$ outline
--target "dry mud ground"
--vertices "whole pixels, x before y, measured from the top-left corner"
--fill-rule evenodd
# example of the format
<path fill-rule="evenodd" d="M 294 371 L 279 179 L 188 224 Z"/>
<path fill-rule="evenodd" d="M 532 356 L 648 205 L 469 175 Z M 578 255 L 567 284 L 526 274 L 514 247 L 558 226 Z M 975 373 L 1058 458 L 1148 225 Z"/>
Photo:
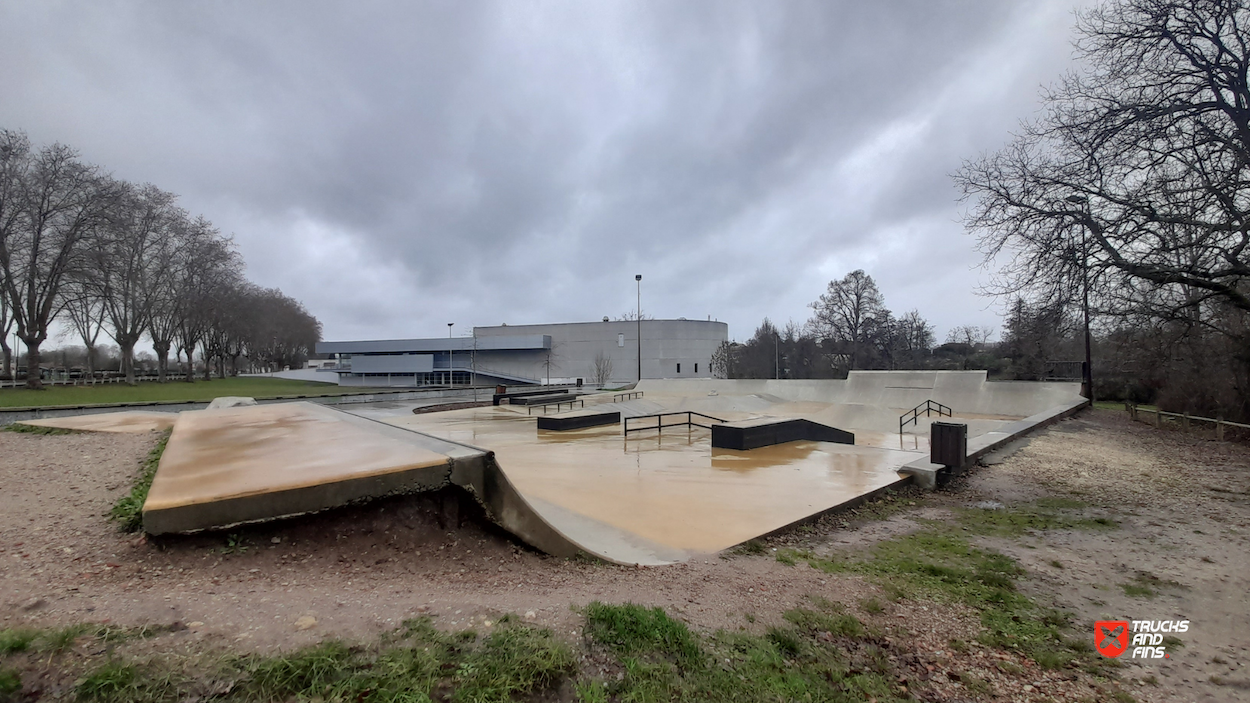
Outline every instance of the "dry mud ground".
<path fill-rule="evenodd" d="M 812 594 L 843 603 L 862 620 L 888 633 L 892 661 L 910 673 L 910 694 L 920 700 L 1090 700 L 1197 701 L 1250 700 L 1250 449 L 1130 422 L 1122 413 L 1093 409 L 1038 434 L 1017 452 L 988 462 L 935 494 L 910 493 L 767 540 L 761 549 L 668 567 L 638 569 L 547 557 L 521 545 L 465 509 L 451 520 L 440 496 L 404 498 L 220 534 L 153 540 L 120 533 L 104 513 L 127 490 L 156 437 L 100 434 L 38 435 L 0 433 L 0 628 L 65 626 L 77 623 L 162 627 L 162 634 L 131 647 L 134 657 L 149 652 L 279 652 L 331 638 L 368 641 L 413 616 L 428 614 L 441 629 L 490 628 L 489 621 L 509 612 L 580 642 L 582 618 L 576 609 L 592 600 L 660 605 L 701 632 L 722 628 L 761 631 Z M 873 545 L 948 520 L 965 505 L 1023 504 L 1054 495 L 1082 500 L 1084 515 L 1114 520 L 1120 527 L 1109 531 L 1047 529 L 1009 537 L 976 536 L 974 544 L 1010 555 L 1026 570 L 1017 586 L 1040 603 L 1074 613 L 1073 636 L 1091 635 L 1094 619 L 1190 620 L 1190 629 L 1162 663 L 1123 663 L 1105 676 L 1076 669 L 1042 670 L 1023 655 L 974 643 L 981 624 L 970 609 L 915 593 L 894 602 L 874 579 L 784 563 L 774 557 L 795 549 L 818 555 L 862 552 Z M 73 657 L 89 658 L 93 651 L 73 652 L 23 664 L 27 697 L 72 698 Z M 981 678 L 990 685 L 969 691 L 960 674 Z M 952 651 L 951 639 L 973 642 L 965 651 Z M 885 607 L 881 613 L 862 605 L 873 597 Z"/>

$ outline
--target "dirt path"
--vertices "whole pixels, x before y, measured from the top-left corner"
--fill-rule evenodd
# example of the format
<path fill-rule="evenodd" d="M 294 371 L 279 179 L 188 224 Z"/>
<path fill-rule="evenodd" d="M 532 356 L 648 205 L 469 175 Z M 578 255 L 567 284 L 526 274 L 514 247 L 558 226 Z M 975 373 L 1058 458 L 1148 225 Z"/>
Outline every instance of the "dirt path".
<path fill-rule="evenodd" d="M 907 496 L 886 506 L 887 520 L 869 513 L 833 517 L 764 544 L 764 552 L 659 568 L 637 569 L 545 557 L 479 520 L 444 526 L 437 496 L 400 499 L 230 533 L 148 541 L 120 533 L 103 515 L 128 486 L 155 437 L 94 434 L 37 436 L 0 431 L 0 618 L 0 627 L 48 627 L 87 622 L 127 625 L 171 625 L 179 648 L 270 652 L 333 638 L 370 639 L 415 615 L 430 614 L 443 629 L 476 627 L 509 612 L 577 638 L 582 619 L 573 609 L 594 600 L 660 605 L 698 628 L 761 631 L 810 594 L 846 604 L 897 641 L 896 657 L 912 657 L 926 683 L 923 700 L 962 700 L 975 696 L 954 675 L 955 670 L 977 670 L 999 700 L 1101 700 L 1121 689 L 1138 700 L 1240 700 L 1250 697 L 1250 609 L 1246 594 L 1250 579 L 1250 453 L 1242 446 L 1197 440 L 1133 423 L 1110 411 L 1093 411 L 1040 434 L 1021 451 L 937 494 Z M 777 562 L 773 550 L 794 547 L 824 552 L 855 551 L 924 527 L 926 520 L 948 520 L 958 508 L 990 500 L 1009 505 L 1055 495 L 1078 497 L 1093 515 L 1111 515 L 1121 526 L 1113 531 L 1046 530 L 1017 537 L 977 537 L 978 543 L 1015 558 L 1028 573 L 1019 587 L 1039 600 L 1075 613 L 1078 631 L 1098 619 L 1188 619 L 1193 624 L 1173 658 L 1161 663 L 1122 667 L 1118 685 L 1081 672 L 1040 672 L 1022 657 L 975 646 L 968 652 L 950 651 L 949 640 L 973 640 L 979 628 L 975 612 L 915 596 L 893 604 L 870 579 Z M 1143 586 L 1158 595 L 1129 597 L 1123 584 Z M 880 612 L 861 612 L 867 598 L 885 604 Z"/>

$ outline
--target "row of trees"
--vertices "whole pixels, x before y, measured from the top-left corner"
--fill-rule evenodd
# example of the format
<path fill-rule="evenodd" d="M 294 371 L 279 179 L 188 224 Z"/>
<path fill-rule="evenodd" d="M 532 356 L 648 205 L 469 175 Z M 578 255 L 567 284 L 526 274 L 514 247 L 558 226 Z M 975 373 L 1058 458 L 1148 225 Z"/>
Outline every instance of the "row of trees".
<path fill-rule="evenodd" d="M 40 388 L 40 351 L 55 320 L 61 320 L 82 340 L 90 367 L 103 334 L 119 346 L 121 370 L 129 383 L 135 381 L 135 348 L 145 337 L 153 345 L 161 381 L 166 378 L 171 350 L 177 359 L 186 358 L 185 379 L 193 380 L 195 353 L 201 354 L 206 377 L 215 364 L 220 374 L 238 370 L 240 358 L 271 366 L 294 365 L 305 359 L 320 338 L 320 323 L 297 302 L 275 289 L 258 288 L 243 277 L 243 262 L 232 242 L 203 217 L 194 217 L 176 204 L 177 196 L 150 185 L 137 185 L 113 178 L 98 167 L 81 161 L 72 149 L 59 143 L 34 149 L 23 132 L 0 130 L 0 345 L 7 370 L 13 354 L 6 341 L 12 328 L 26 348 L 27 388 Z"/>
<path fill-rule="evenodd" d="M 712 371 L 716 376 L 734 378 L 842 378 L 853 369 L 952 369 L 985 368 L 985 358 L 994 329 L 969 325 L 957 327 L 950 331 L 944 344 L 938 346 L 933 325 L 915 309 L 898 316 L 886 307 L 884 298 L 872 277 L 862 270 L 856 270 L 828 284 L 827 291 L 811 304 L 813 315 L 803 324 L 789 323 L 780 330 L 767 317 L 745 343 L 725 343 L 712 358 Z"/>

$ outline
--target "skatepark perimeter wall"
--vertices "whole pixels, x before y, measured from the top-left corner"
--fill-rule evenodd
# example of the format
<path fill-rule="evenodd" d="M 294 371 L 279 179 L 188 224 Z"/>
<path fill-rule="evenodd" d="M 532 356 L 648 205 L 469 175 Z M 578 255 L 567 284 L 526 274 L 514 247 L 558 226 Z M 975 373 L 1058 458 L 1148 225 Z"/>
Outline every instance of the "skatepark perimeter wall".
<path fill-rule="evenodd" d="M 949 406 L 958 414 L 996 415 L 1025 418 L 1068 404 L 1079 398 L 1079 382 L 988 381 L 986 370 L 969 371 L 851 371 L 847 379 L 775 380 L 713 379 L 646 379 L 637 384 L 637 390 L 656 394 L 693 396 L 710 394 L 771 396 L 781 400 L 861 405 L 897 409 L 900 414 L 930 400 Z"/>

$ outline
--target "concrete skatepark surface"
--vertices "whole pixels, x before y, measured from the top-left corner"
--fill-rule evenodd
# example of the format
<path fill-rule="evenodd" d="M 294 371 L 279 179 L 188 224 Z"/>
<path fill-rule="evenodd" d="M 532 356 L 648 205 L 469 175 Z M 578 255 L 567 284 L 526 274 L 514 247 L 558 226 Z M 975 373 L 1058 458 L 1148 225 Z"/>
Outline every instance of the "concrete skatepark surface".
<path fill-rule="evenodd" d="M 559 432 L 540 430 L 524 408 L 506 405 L 413 415 L 412 404 L 389 402 L 342 411 L 304 402 L 181 413 L 144 509 L 145 529 L 152 533 L 193 531 L 322 510 L 379 496 L 459 485 L 472 493 L 497 523 L 533 546 L 560 557 L 583 553 L 624 564 L 665 564 L 716 552 L 860 501 L 878 491 L 913 480 L 932 482 L 939 468 L 929 463 L 928 416 L 899 432 L 899 416 L 928 399 L 952 407 L 955 416 L 940 419 L 969 425 L 969 453 L 987 450 L 1082 406 L 1078 383 L 986 382 L 985 372 L 853 372 L 847 380 L 645 380 L 636 387 L 644 396 L 617 403 L 611 393 L 585 395 L 585 407 L 557 415 L 615 411 L 627 418 L 663 412 L 695 411 L 729 422 L 801 418 L 855 433 L 855 445 L 800 441 L 743 451 L 712 449 L 709 429 L 684 427 L 624 434 L 619 424 Z"/>

